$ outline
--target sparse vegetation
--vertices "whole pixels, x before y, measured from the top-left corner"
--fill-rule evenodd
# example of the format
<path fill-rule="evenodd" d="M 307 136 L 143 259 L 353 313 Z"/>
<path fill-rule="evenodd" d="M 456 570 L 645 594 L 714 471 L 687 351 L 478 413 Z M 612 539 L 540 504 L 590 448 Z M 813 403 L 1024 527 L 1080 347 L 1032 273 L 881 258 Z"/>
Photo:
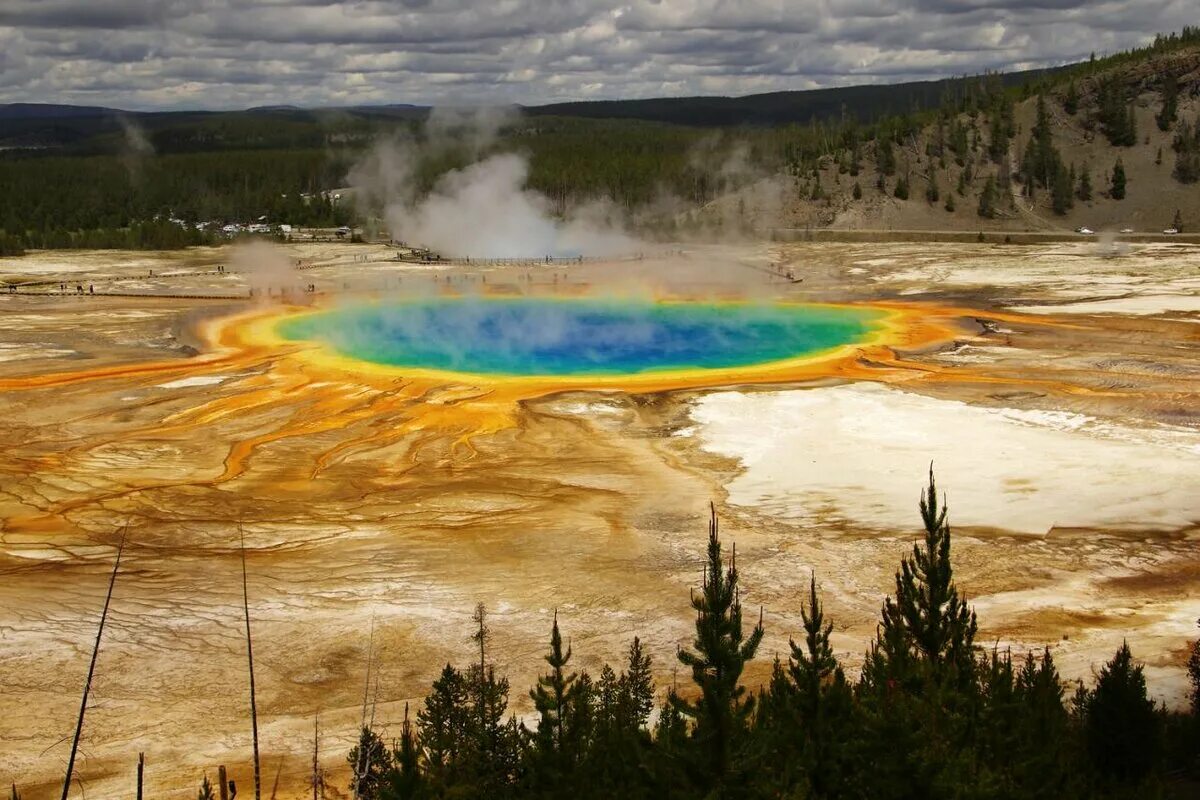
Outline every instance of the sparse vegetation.
<path fill-rule="evenodd" d="M 1125 198 L 1126 194 L 1126 176 L 1124 166 L 1120 157 L 1118 157 L 1114 165 L 1111 177 L 1109 194 L 1112 199 L 1117 200 L 1121 200 Z"/>
<path fill-rule="evenodd" d="M 586 671 L 569 669 L 573 654 L 554 616 L 546 660 L 548 669 L 531 693 L 539 722 L 530 730 L 507 714 L 508 682 L 496 679 L 486 655 L 465 674 L 448 664 L 434 683 L 414 726 L 405 718 L 400 738 L 390 749 L 370 727 L 364 727 L 348 763 L 370 763 L 351 788 L 361 800 L 450 797 L 709 798 L 1011 797 L 1084 798 L 1183 797 L 1196 765 L 1185 755 L 1200 742 L 1200 642 L 1192 646 L 1189 670 L 1194 689 L 1191 713 L 1168 713 L 1148 697 L 1142 668 L 1125 643 L 1100 670 L 1094 687 L 1079 686 L 1069 704 L 1050 649 L 1018 655 L 977 645 L 977 617 L 954 580 L 948 511 L 931 474 L 919 504 L 924 536 L 896 571 L 894 592 L 884 601 L 878 630 L 856 682 L 846 676 L 830 642 L 835 623 L 826 614 L 816 575 L 810 576 L 799 629 L 785 661 L 776 656 L 768 683 L 754 693 L 742 683 L 743 669 L 756 658 L 763 631 L 762 615 L 749 631 L 742 617 L 740 578 L 734 555 L 727 555 L 713 512 L 700 590 L 693 594 L 696 642 L 677 656 L 691 674 L 691 688 L 671 687 L 650 730 L 654 693 L 649 658 L 635 637 L 620 673 L 606 664 L 595 681 Z"/>

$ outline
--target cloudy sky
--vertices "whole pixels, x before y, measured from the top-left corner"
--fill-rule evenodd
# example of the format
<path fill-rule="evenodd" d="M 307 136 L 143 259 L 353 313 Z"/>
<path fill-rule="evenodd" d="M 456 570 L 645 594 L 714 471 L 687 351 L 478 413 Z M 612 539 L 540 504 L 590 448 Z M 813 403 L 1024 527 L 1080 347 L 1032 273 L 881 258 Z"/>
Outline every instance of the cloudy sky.
<path fill-rule="evenodd" d="M 0 102 L 52 102 L 108 105 L 131 109 L 232 108 L 266 104 L 327 105 L 406 102 L 422 104 L 537 103 L 563 100 L 698 94 L 732 94 L 941 77 L 993 69 L 1052 65 L 1143 43 L 1158 33 L 1198 22 L 1196 0 L 655 0 L 409 0 L 341 2 L 314 0 L 0 0 Z"/>

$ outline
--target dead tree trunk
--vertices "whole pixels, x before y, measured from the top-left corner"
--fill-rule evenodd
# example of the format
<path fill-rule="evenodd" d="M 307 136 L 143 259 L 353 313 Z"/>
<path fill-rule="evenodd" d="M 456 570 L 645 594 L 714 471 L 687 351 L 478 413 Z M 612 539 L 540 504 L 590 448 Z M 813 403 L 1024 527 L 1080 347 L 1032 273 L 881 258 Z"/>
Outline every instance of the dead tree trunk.
<path fill-rule="evenodd" d="M 75 760 L 79 743 L 102 636 L 126 538 L 127 525 L 122 534 L 104 603 L 82 697 L 77 723 L 71 748 L 62 793 L 62 800 L 67 800 L 69 793 Z"/>
<path fill-rule="evenodd" d="M 257 722 L 256 700 L 253 653 L 248 601 L 247 576 L 245 554 L 244 535 L 239 525 L 239 530 L 243 584 L 243 596 L 247 646 L 251 715 L 253 750 L 254 792 L 255 800 L 261 800 L 261 784 L 258 729 Z"/>
<path fill-rule="evenodd" d="M 319 800 L 319 792 L 322 782 L 319 765 L 319 715 L 314 717 L 314 734 L 312 764 L 312 782 L 313 800 Z"/>

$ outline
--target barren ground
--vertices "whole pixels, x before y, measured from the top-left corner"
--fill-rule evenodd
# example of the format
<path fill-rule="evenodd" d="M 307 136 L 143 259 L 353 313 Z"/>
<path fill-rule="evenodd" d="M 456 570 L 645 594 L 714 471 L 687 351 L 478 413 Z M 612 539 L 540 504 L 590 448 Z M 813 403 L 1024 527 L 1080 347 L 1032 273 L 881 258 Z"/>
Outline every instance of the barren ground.
<path fill-rule="evenodd" d="M 1200 614 L 1200 359 L 1200 247 L 1135 244 L 1115 258 L 1081 245 L 803 244 L 715 248 L 622 264 L 494 269 L 402 265 L 372 246 L 303 245 L 287 251 L 307 269 L 255 281 L 315 285 L 319 293 L 509 285 L 548 292 L 668 283 L 673 289 L 827 301 L 899 301 L 965 309 L 959 338 L 940 348 L 858 360 L 856 379 L 637 394 L 573 391 L 522 401 L 514 424 L 461 445 L 430 410 L 464 402 L 456 389 L 422 394 L 278 367 L 286 352 L 213 353 L 198 332 L 200 322 L 247 309 L 248 275 L 213 270 L 232 259 L 221 249 L 178 254 L 50 253 L 0 261 L 0 278 L 53 282 L 0 297 L 0 642 L 0 776 L 33 800 L 57 793 L 120 526 L 129 523 L 129 539 L 102 650 L 78 768 L 90 797 L 129 794 L 138 751 L 146 752 L 148 795 L 184 797 L 222 762 L 241 786 L 251 783 L 238 528 L 245 532 L 266 786 L 285 798 L 307 794 L 313 718 L 320 715 L 322 760 L 338 790 L 346 785 L 345 756 L 358 723 L 372 626 L 379 674 L 377 724 L 392 733 L 447 660 L 462 664 L 470 657 L 470 614 L 477 601 L 491 608 L 494 655 L 523 713 L 555 607 L 581 667 L 596 671 L 638 635 L 651 646 L 662 684 L 671 681 L 674 648 L 690 639 L 689 589 L 698 583 L 708 501 L 716 501 L 727 540 L 736 541 L 746 603 L 764 606 L 767 634 L 753 681 L 798 629 L 801 593 L 814 569 L 836 624 L 835 643 L 851 667 L 861 658 L 899 559 L 918 535 L 917 498 L 930 459 L 949 495 L 958 581 L 980 613 L 982 642 L 1021 651 L 1050 645 L 1066 677 L 1084 678 L 1126 638 L 1146 666 L 1153 695 L 1173 704 L 1183 697 L 1183 650 Z M 58 280 L 93 285 L 100 296 L 57 295 Z M 431 421 L 419 430 L 402 426 L 420 407 Z M 772 277 L 773 268 L 793 269 L 801 284 Z"/>

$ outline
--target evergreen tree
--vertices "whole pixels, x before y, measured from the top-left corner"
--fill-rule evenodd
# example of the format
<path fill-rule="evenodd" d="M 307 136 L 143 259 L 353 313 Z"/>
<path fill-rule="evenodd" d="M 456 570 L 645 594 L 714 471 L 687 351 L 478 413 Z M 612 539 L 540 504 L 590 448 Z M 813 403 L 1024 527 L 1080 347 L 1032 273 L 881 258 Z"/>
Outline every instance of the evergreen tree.
<path fill-rule="evenodd" d="M 926 200 L 931 204 L 938 202 L 940 195 L 936 171 L 931 164 L 930 170 L 929 179 L 926 191 Z"/>
<path fill-rule="evenodd" d="M 1156 121 L 1160 130 L 1167 131 L 1176 120 L 1178 107 L 1178 82 L 1175 74 L 1169 73 L 1163 78 L 1162 95 L 1162 108 L 1156 116 Z"/>
<path fill-rule="evenodd" d="M 1200 638 L 1191 644 L 1187 665 L 1187 672 L 1190 685 L 1190 692 L 1191 712 L 1196 721 L 1200 724 Z M 1200 627 L 1200 619 L 1197 619 L 1197 626 Z"/>
<path fill-rule="evenodd" d="M 473 713 L 470 707 L 470 690 L 462 673 L 447 663 L 424 701 L 424 707 L 416 714 L 429 774 L 436 786 L 446 786 L 462 778 L 463 762 L 471 744 Z"/>
<path fill-rule="evenodd" d="M 923 490 L 919 506 L 925 533 L 923 545 L 914 545 L 911 556 L 903 559 L 895 578 L 895 596 L 885 599 L 879 641 L 885 659 L 915 659 L 928 665 L 935 674 L 955 673 L 957 677 L 971 676 L 974 659 L 974 638 L 977 628 L 975 614 L 960 596 L 954 583 L 950 556 L 951 540 L 950 527 L 946 520 L 948 509 L 937 497 L 935 480 L 931 467 L 928 488 Z"/>
<path fill-rule="evenodd" d="M 1090 175 L 1090 167 L 1086 161 L 1081 170 L 1079 177 L 1077 195 L 1081 201 L 1091 201 L 1093 192 Z"/>
<path fill-rule="evenodd" d="M 1118 156 L 1114 166 L 1111 179 L 1110 197 L 1115 200 L 1122 200 L 1126 195 L 1126 176 L 1122 161 Z"/>
<path fill-rule="evenodd" d="M 564 717 L 568 712 L 568 705 L 572 698 L 573 686 L 578 676 L 574 673 L 567 673 L 565 669 L 571 658 L 572 654 L 569 644 L 564 654 L 562 647 L 562 640 L 555 611 L 553 620 L 549 652 L 544 658 L 550 668 L 550 672 L 538 678 L 537 686 L 529 692 L 539 716 L 538 743 L 544 752 L 562 751 L 564 740 Z"/>
<path fill-rule="evenodd" d="M 1106 136 L 1113 146 L 1132 146 L 1137 142 L 1136 123 L 1133 105 L 1125 103 L 1124 92 L 1115 79 L 1111 78 L 1102 82 L 1098 89 L 1098 110 L 1097 115 Z"/>
<path fill-rule="evenodd" d="M 956 117 L 951 125 L 950 136 L 950 147 L 955 154 L 955 161 L 958 166 L 963 166 L 969 150 L 969 144 L 967 140 L 967 129 Z"/>
<path fill-rule="evenodd" d="M 989 176 L 985 183 L 979 199 L 978 210 L 978 216 L 986 218 L 994 218 L 996 215 L 996 183 L 994 177 Z"/>
<path fill-rule="evenodd" d="M 901 200 L 907 200 L 909 197 L 909 183 L 906 176 L 902 176 L 897 179 L 893 193 L 894 197 Z"/>
<path fill-rule="evenodd" d="M 644 651 L 639 638 L 635 637 L 628 650 L 626 670 L 619 680 L 618 711 L 618 722 L 628 730 L 641 730 L 646 725 L 654 705 L 654 686 L 652 672 L 652 661 L 650 655 Z"/>
<path fill-rule="evenodd" d="M 852 188 L 852 195 L 853 199 L 858 200 L 862 199 L 862 190 L 860 184 L 856 181 Z"/>
<path fill-rule="evenodd" d="M 409 708 L 406 702 L 405 707 L 400 739 L 394 752 L 392 761 L 393 767 L 389 774 L 387 783 L 381 793 L 382 800 L 416 800 L 427 796 L 424 773 L 420 763 L 420 750 L 416 730 L 409 716 Z"/>
<path fill-rule="evenodd" d="M 1179 123 L 1173 142 L 1173 148 L 1176 152 L 1176 161 L 1172 174 L 1174 178 L 1182 183 L 1189 184 L 1200 180 L 1200 121 L 1190 123 L 1186 120 Z"/>
<path fill-rule="evenodd" d="M 1072 116 L 1076 114 L 1078 110 L 1079 100 L 1079 94 L 1077 86 L 1074 80 L 1071 80 L 1064 98 L 1064 110 Z"/>
<path fill-rule="evenodd" d="M 931 468 L 928 487 L 922 492 L 919 506 L 924 528 L 924 542 L 914 546 L 911 556 L 903 559 L 895 578 L 895 594 L 885 600 L 878 632 L 864 662 L 857 690 L 863 712 L 866 755 L 873 763 L 868 794 L 878 797 L 940 796 L 975 771 L 972 733 L 980 700 L 976 676 L 974 639 L 977 621 L 954 585 L 950 556 L 950 533 L 945 505 L 939 501 Z"/>
<path fill-rule="evenodd" d="M 198 800 L 215 800 L 214 790 L 211 783 L 206 774 L 203 774 L 202 783 L 198 792 Z M 15 787 L 14 789 L 14 798 L 15 796 Z"/>
<path fill-rule="evenodd" d="M 381 738 L 369 727 L 364 725 L 360 731 L 358 742 L 351 750 L 347 758 L 351 771 L 350 789 L 352 796 L 361 800 L 372 800 L 378 798 L 392 767 L 392 756 Z"/>
<path fill-rule="evenodd" d="M 1183 232 L 1183 221 L 1181 211 L 1177 209 L 1173 218 L 1172 227 L 1178 232 Z"/>
<path fill-rule="evenodd" d="M 1015 783 L 1024 792 L 1024 796 L 1049 800 L 1069 796 L 1069 719 L 1064 703 L 1063 687 L 1048 646 L 1038 660 L 1029 652 L 1017 677 L 1015 689 L 1020 704 L 1017 736 L 1012 754 Z"/>
<path fill-rule="evenodd" d="M 955 201 L 953 193 L 947 193 L 944 205 L 945 211 L 952 213 L 955 211 L 956 207 Z"/>
<path fill-rule="evenodd" d="M 592 713 L 593 687 L 586 673 L 578 674 L 566 671 L 573 652 L 568 644 L 565 651 L 555 612 L 552 627 L 549 652 L 544 658 L 551 670 L 538 678 L 537 684 L 529 693 L 540 719 L 534 741 L 535 753 L 532 760 L 530 780 L 535 788 L 545 793 L 556 793 L 563 788 L 579 765 L 593 724 Z M 615 688 L 615 676 L 609 668 L 601 690 L 612 695 Z"/>
<path fill-rule="evenodd" d="M 722 562 L 716 507 L 711 509 L 706 565 L 701 591 L 691 599 L 696 614 L 694 650 L 679 650 L 678 660 L 689 669 L 701 696 L 692 702 L 673 696 L 673 703 L 681 715 L 693 721 L 691 735 L 695 745 L 694 773 L 701 788 L 713 798 L 729 796 L 745 783 L 744 766 L 741 762 L 742 739 L 754 706 L 754 697 L 747 697 L 740 680 L 745 664 L 753 658 L 763 637 L 761 618 L 748 637 L 744 635 L 735 550 L 727 568 Z"/>
<path fill-rule="evenodd" d="M 1101 668 L 1095 688 L 1085 694 L 1082 705 L 1086 748 L 1093 768 L 1098 775 L 1119 785 L 1139 785 L 1157 764 L 1161 753 L 1160 720 L 1153 702 L 1148 698 L 1142 666 L 1134 663 L 1128 644 L 1124 642 L 1111 660 Z"/>
<path fill-rule="evenodd" d="M 891 176 L 895 171 L 896 165 L 894 151 L 890 137 L 882 134 L 877 138 L 876 145 L 876 167 L 881 176 Z"/>
<path fill-rule="evenodd" d="M 787 667 L 792 686 L 791 697 L 795 707 L 793 737 L 798 732 L 801 739 L 800 764 L 804 767 L 811 796 L 820 798 L 840 795 L 850 771 L 848 763 L 852 755 L 849 751 L 850 737 L 848 729 L 852 722 L 852 691 L 834 654 L 830 640 L 833 624 L 827 621 L 817 591 L 814 574 L 810 579 L 810 591 L 807 604 L 801 603 L 801 614 L 805 636 L 801 645 L 789 639 L 791 656 Z"/>
<path fill-rule="evenodd" d="M 1064 215 L 1073 207 L 1074 168 L 1069 172 L 1059 166 L 1054 179 L 1052 195 L 1052 208 L 1055 214 Z"/>

